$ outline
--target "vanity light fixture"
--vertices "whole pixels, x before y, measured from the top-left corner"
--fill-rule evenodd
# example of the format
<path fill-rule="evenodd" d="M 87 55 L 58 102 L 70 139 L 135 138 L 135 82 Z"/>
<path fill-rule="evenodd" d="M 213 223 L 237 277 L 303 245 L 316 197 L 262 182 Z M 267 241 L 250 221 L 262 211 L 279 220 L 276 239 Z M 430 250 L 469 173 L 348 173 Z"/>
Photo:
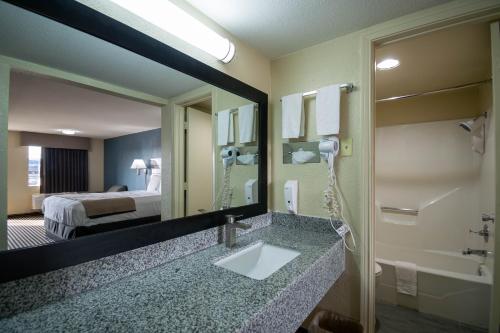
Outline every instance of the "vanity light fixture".
<path fill-rule="evenodd" d="M 399 60 L 392 58 L 387 58 L 378 63 L 377 64 L 376 66 L 378 70 L 388 70 L 393 69 L 399 66 L 400 64 Z"/>
<path fill-rule="evenodd" d="M 112 2 L 158 27 L 163 30 L 212 55 L 224 63 L 229 63 L 235 55 L 235 48 L 234 44 L 211 29 L 169 1 L 165 0 L 145 0 L 141 1 L 133 0 L 109 0 Z"/>
<path fill-rule="evenodd" d="M 80 132 L 80 131 L 73 129 L 57 129 L 58 132 L 60 132 L 65 135 L 75 135 L 75 134 Z"/>

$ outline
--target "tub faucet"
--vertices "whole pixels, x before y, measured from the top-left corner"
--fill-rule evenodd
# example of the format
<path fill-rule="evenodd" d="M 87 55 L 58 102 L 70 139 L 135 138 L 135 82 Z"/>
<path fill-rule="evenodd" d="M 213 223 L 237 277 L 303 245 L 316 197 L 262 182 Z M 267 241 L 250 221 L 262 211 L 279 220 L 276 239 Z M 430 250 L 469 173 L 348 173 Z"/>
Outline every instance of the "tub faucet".
<path fill-rule="evenodd" d="M 245 224 L 240 222 L 236 222 L 236 218 L 242 217 L 242 215 L 234 216 L 236 215 L 227 215 L 225 216 L 226 222 L 224 226 L 225 228 L 225 243 L 226 247 L 231 248 L 235 246 L 236 242 L 236 229 L 242 229 L 247 230 L 251 228 L 251 225 Z"/>
<path fill-rule="evenodd" d="M 467 250 L 462 251 L 462 254 L 465 255 L 476 255 L 481 256 L 486 258 L 487 257 L 490 255 L 494 254 L 493 253 L 492 251 L 482 250 L 473 249 L 467 248 Z"/>
<path fill-rule="evenodd" d="M 483 213 L 481 217 L 483 222 L 490 222 L 494 223 L 495 222 L 495 218 L 494 214 L 487 214 Z"/>
<path fill-rule="evenodd" d="M 482 237 L 487 244 L 489 237 L 490 234 L 489 229 L 487 224 L 484 224 L 483 228 L 482 229 L 478 231 L 474 231 L 471 229 L 468 231 L 471 233 L 475 233 Z"/>

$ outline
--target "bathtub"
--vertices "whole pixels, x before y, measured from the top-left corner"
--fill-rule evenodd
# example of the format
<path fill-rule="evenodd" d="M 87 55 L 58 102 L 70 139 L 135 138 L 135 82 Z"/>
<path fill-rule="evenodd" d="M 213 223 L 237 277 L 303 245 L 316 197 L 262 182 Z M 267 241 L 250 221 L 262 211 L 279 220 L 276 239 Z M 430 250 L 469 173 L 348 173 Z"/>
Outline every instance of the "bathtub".
<path fill-rule="evenodd" d="M 477 256 L 465 256 L 458 252 L 451 252 L 428 250 L 421 250 L 394 246 L 376 241 L 376 261 L 381 265 L 383 272 L 377 284 L 376 293 L 377 301 L 404 306 L 415 309 L 421 312 L 435 315 L 482 328 L 488 328 L 492 275 L 488 268 L 482 264 L 483 260 Z M 417 278 L 418 292 L 416 297 L 402 294 L 396 292 L 396 282 L 394 264 L 396 260 L 412 262 L 417 265 Z"/>

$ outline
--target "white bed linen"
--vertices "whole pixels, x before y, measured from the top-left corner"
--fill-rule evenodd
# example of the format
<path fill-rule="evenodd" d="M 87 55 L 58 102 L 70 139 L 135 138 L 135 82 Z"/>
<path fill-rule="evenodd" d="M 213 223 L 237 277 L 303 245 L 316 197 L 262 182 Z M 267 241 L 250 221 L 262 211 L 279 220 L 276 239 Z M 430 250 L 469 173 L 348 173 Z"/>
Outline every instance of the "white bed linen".
<path fill-rule="evenodd" d="M 57 222 L 70 226 L 90 226 L 127 220 L 157 215 L 161 215 L 161 195 L 155 192 L 139 191 L 126 191 L 122 192 L 87 193 L 79 194 L 74 194 L 54 195 L 45 199 L 42 204 L 42 210 L 45 217 Z M 80 200 L 94 200 L 116 198 L 122 197 L 130 197 L 134 199 L 136 206 L 136 211 L 91 219 L 86 216 L 85 210 Z"/>

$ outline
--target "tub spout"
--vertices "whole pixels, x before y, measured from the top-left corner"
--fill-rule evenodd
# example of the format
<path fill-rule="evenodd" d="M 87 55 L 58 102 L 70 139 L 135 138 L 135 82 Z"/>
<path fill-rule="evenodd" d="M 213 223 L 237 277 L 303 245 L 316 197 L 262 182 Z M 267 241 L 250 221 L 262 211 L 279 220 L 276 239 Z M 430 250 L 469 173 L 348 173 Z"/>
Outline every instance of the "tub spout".
<path fill-rule="evenodd" d="M 467 248 L 467 250 L 463 250 L 462 253 L 464 255 L 476 255 L 484 257 L 487 257 L 493 255 L 493 252 L 485 250 L 480 250 Z"/>

